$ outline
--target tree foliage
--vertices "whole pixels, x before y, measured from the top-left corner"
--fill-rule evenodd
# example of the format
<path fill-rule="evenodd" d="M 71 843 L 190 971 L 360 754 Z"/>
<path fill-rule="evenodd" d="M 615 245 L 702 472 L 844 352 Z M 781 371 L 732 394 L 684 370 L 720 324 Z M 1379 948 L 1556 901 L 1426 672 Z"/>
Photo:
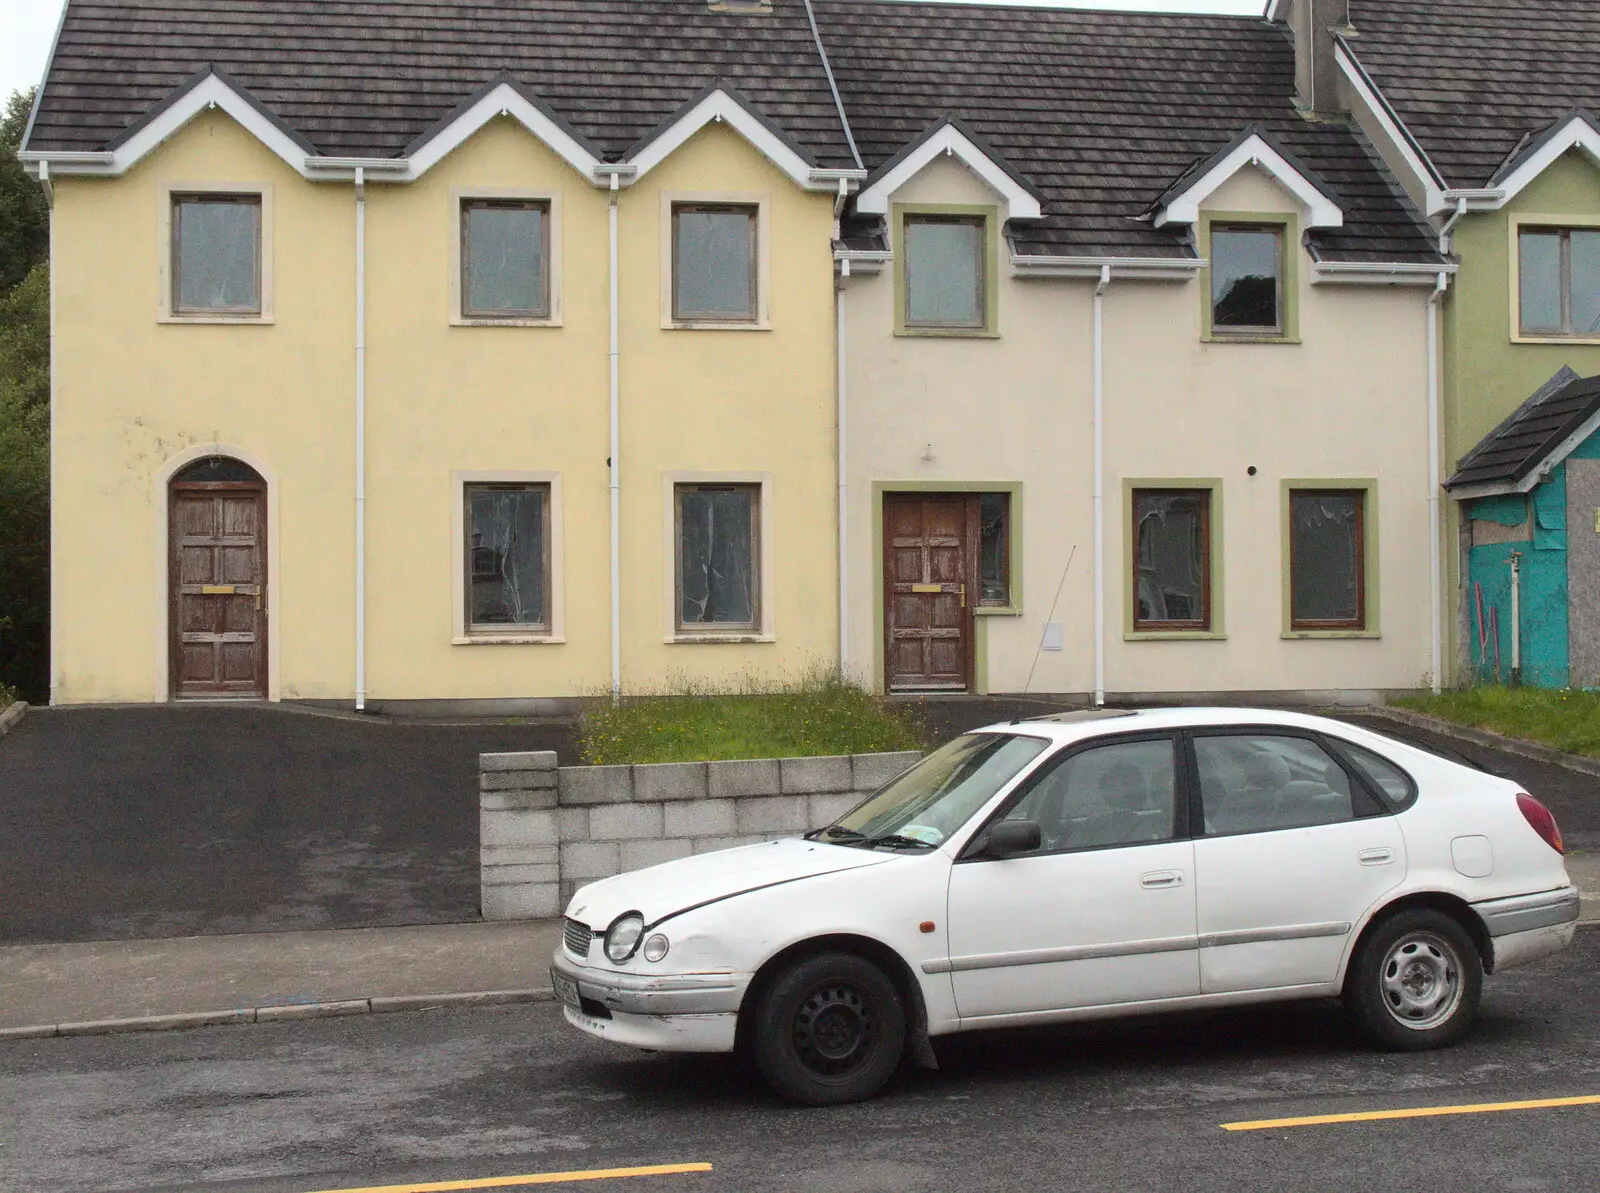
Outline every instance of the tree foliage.
<path fill-rule="evenodd" d="M 0 119 L 0 687 L 10 686 L 31 700 L 45 700 L 48 690 L 50 432 L 48 212 L 40 187 L 24 173 L 15 155 L 32 104 L 32 92 L 12 94 Z"/>

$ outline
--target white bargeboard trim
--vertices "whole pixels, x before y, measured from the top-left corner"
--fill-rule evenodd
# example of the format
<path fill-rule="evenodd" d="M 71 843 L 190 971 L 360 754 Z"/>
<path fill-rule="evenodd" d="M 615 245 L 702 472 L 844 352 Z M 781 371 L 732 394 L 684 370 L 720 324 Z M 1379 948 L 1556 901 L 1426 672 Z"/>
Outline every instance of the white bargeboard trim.
<path fill-rule="evenodd" d="M 1306 226 L 1312 228 L 1340 228 L 1344 222 L 1343 209 L 1296 168 L 1258 133 L 1244 139 L 1212 167 L 1155 212 L 1153 226 L 1161 227 L 1171 223 L 1192 224 L 1199 222 L 1201 205 L 1217 190 L 1242 169 L 1252 166 L 1264 171 L 1293 195 L 1307 210 Z"/>
<path fill-rule="evenodd" d="M 953 124 L 946 123 L 926 138 L 880 178 L 862 190 L 857 199 L 856 210 L 863 214 L 888 215 L 891 196 L 943 153 L 957 158 L 1001 197 L 1006 202 L 1006 219 L 1042 219 L 1042 207 L 1039 198 L 1021 185 L 1003 168 Z"/>

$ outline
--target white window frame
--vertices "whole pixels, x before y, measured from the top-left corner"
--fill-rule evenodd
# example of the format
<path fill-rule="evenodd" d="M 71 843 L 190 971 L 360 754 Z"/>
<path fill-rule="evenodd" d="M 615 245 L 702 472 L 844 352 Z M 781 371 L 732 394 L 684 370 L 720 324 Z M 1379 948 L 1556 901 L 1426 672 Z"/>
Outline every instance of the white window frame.
<path fill-rule="evenodd" d="M 158 187 L 157 240 L 157 323 L 204 324 L 269 325 L 275 322 L 274 293 L 274 208 L 272 183 L 260 181 L 218 182 L 163 181 Z M 199 313 L 179 313 L 174 308 L 173 241 L 174 200 L 185 195 L 228 195 L 253 196 L 259 199 L 260 231 L 259 244 L 260 310 L 259 314 Z"/>
<path fill-rule="evenodd" d="M 451 574 L 452 578 L 452 645 L 461 646 L 565 644 L 564 559 L 562 473 L 554 471 L 496 471 L 457 471 L 452 473 L 453 503 Z M 547 485 L 549 494 L 547 549 L 549 556 L 548 628 L 540 630 L 509 630 L 503 633 L 470 632 L 466 618 L 466 492 L 468 485 Z"/>
<path fill-rule="evenodd" d="M 1515 214 L 1508 217 L 1508 236 L 1510 315 L 1510 338 L 1513 343 L 1573 345 L 1600 345 L 1600 335 L 1583 335 L 1546 332 L 1525 333 L 1522 329 L 1520 271 L 1520 238 L 1523 230 L 1544 229 L 1552 231 L 1600 231 L 1600 216 L 1575 214 Z"/>
<path fill-rule="evenodd" d="M 770 331 L 771 257 L 771 196 L 767 193 L 716 191 L 663 191 L 660 198 L 660 277 L 661 325 L 663 329 L 680 330 Z M 732 204 L 756 207 L 756 318 L 752 320 L 680 320 L 674 318 L 674 206 L 682 204 Z"/>
<path fill-rule="evenodd" d="M 563 233 L 561 192 L 549 189 L 504 187 L 466 187 L 452 189 L 450 199 L 449 304 L 448 319 L 452 326 L 475 327 L 562 327 L 564 321 L 562 295 Z M 464 313 L 465 296 L 462 289 L 462 251 L 464 235 L 464 203 L 474 200 L 539 202 L 547 205 L 547 230 L 548 258 L 546 265 L 549 299 L 549 315 L 544 317 L 508 316 L 469 316 Z"/>
<path fill-rule="evenodd" d="M 770 472 L 719 471 L 715 472 L 663 472 L 663 641 L 669 644 L 705 644 L 770 643 L 777 641 L 773 614 L 774 600 L 774 512 L 772 503 L 773 477 Z M 746 485 L 758 487 L 759 541 L 757 545 L 759 580 L 757 629 L 737 629 L 679 630 L 677 624 L 678 602 L 677 513 L 676 490 L 679 485 Z"/>

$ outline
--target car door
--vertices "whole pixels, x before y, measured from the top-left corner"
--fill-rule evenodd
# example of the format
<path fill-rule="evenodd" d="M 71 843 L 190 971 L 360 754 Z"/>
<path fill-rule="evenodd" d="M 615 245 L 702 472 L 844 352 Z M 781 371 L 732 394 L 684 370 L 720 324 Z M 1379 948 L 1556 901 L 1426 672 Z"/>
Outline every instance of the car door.
<path fill-rule="evenodd" d="M 1188 839 L 1187 802 L 1179 798 L 1178 742 L 1172 735 L 1141 735 L 1080 747 L 1051 760 L 1014 795 L 996 819 L 1035 820 L 1041 825 L 1042 847 L 1033 853 L 1001 859 L 965 856 L 952 867 L 948 903 L 950 969 L 958 1011 L 963 1019 L 1174 998 L 1199 993 L 1192 844 Z"/>
<path fill-rule="evenodd" d="M 1316 734 L 1275 726 L 1197 730 L 1188 735 L 1199 806 L 1194 858 L 1202 992 L 1207 994 L 1332 983 L 1354 927 L 1373 904 L 1402 881 L 1406 870 L 1404 841 L 1397 823 L 1366 787 L 1340 763 Z"/>

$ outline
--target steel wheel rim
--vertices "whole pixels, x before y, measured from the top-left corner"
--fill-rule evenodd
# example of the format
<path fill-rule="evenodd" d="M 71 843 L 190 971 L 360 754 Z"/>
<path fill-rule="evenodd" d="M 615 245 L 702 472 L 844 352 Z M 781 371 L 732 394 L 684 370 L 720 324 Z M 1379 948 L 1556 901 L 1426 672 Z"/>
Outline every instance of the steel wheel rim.
<path fill-rule="evenodd" d="M 1391 947 L 1379 972 L 1380 995 L 1386 1009 L 1394 1021 L 1411 1030 L 1426 1031 L 1438 1027 L 1452 1017 L 1461 1003 L 1464 987 L 1462 962 L 1454 946 L 1436 934 L 1429 932 L 1413 932 L 1404 936 Z"/>
<path fill-rule="evenodd" d="M 849 1076 L 865 1063 L 875 1037 L 875 1024 L 867 998 L 853 986 L 846 983 L 831 983 L 812 990 L 802 1001 L 795 1014 L 792 1034 L 795 1051 L 802 1065 L 816 1076 L 837 1078 Z"/>

